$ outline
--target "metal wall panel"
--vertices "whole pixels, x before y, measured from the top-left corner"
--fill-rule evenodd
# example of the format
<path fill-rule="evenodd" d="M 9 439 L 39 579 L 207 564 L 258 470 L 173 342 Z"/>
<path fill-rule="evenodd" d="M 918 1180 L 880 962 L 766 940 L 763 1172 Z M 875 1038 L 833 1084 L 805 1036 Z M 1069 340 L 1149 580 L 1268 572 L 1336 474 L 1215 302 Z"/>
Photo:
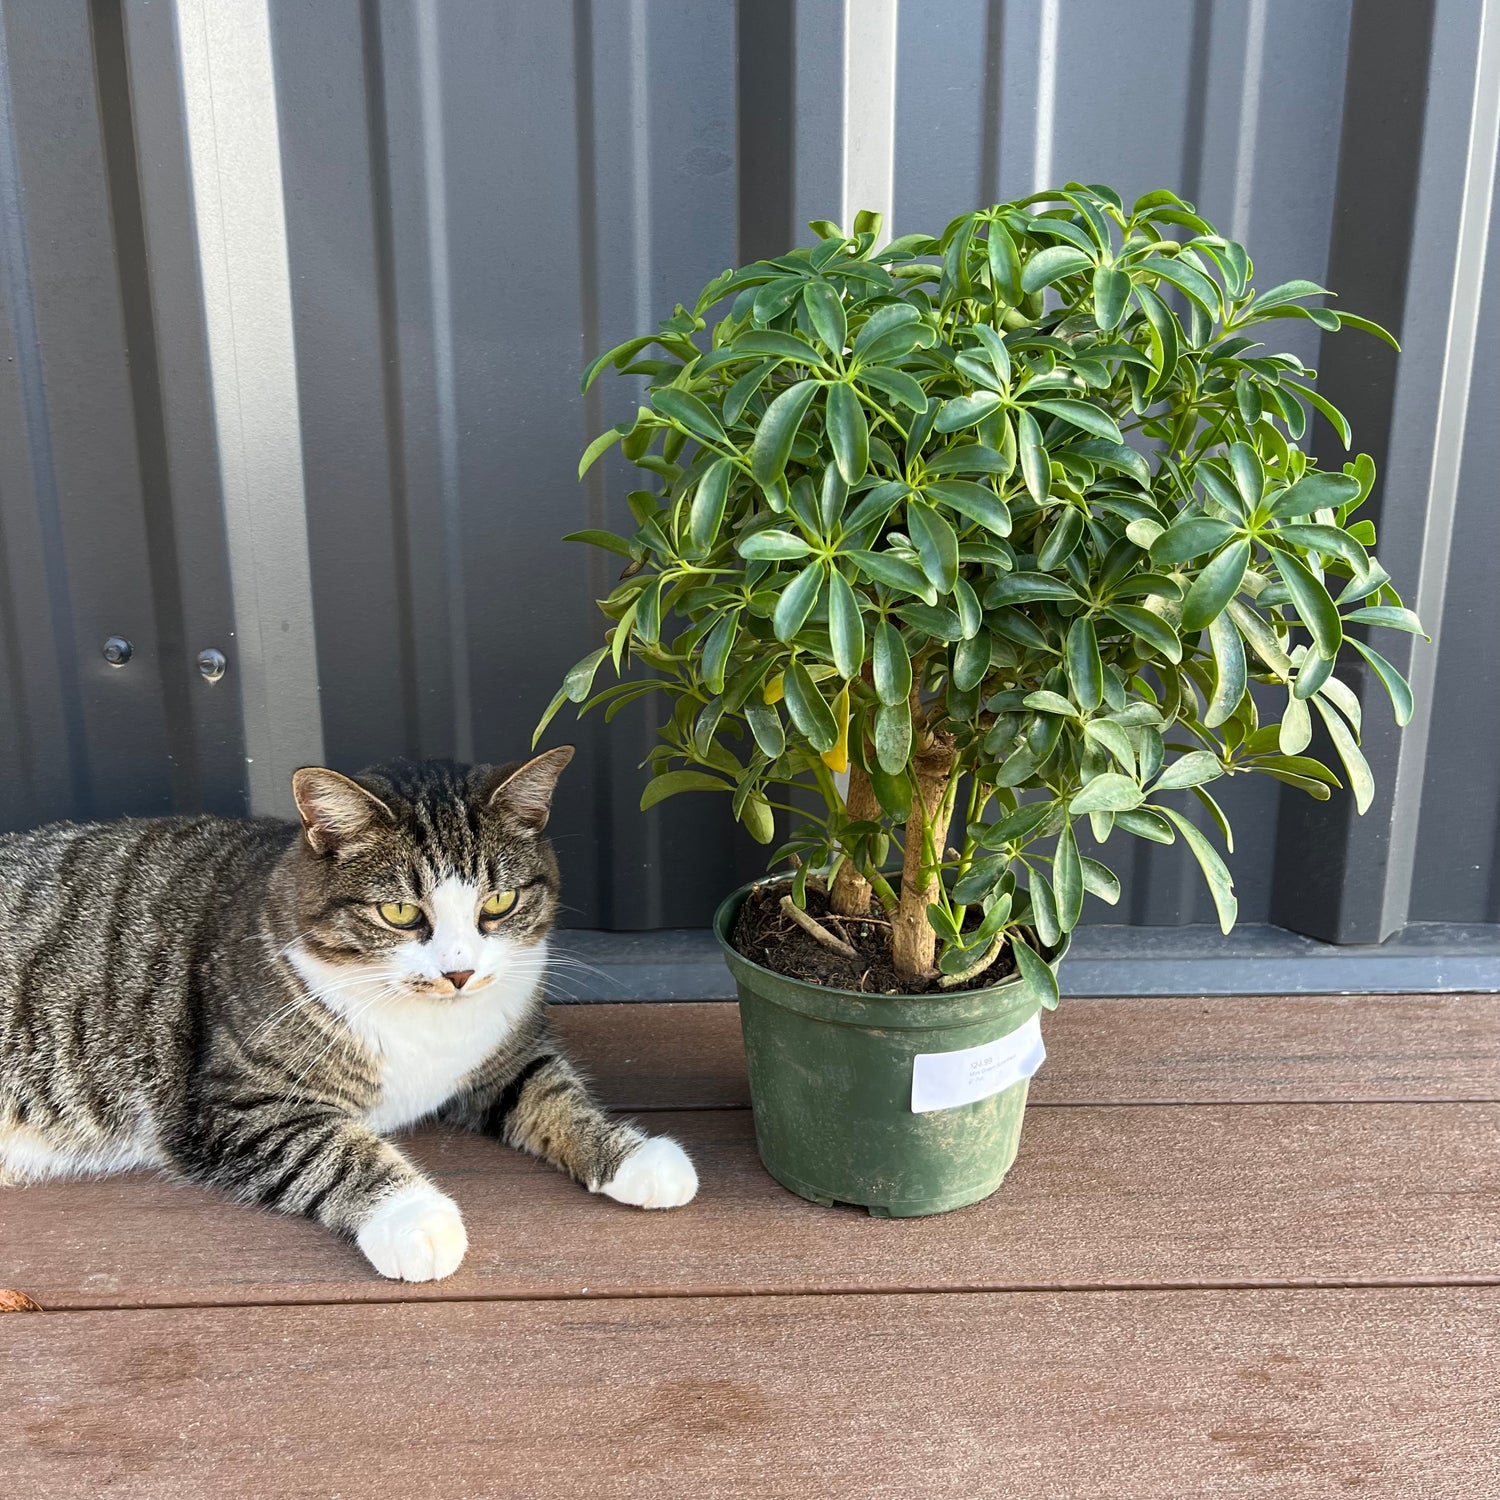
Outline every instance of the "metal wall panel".
<path fill-rule="evenodd" d="M 27 0 L 0 0 L 0 577 L 0 823 L 202 806 L 287 810 L 286 767 L 316 755 L 347 769 L 393 754 L 515 758 L 563 670 L 599 638 L 591 601 L 610 586 L 609 559 L 558 541 L 568 529 L 623 523 L 629 471 L 616 454 L 577 484 L 576 453 L 636 398 L 618 381 L 580 398 L 576 375 L 590 354 L 648 326 L 725 265 L 782 248 L 808 218 L 882 207 L 894 233 L 937 227 L 970 207 L 1075 176 L 1136 192 L 1169 184 L 1252 246 L 1262 283 L 1307 274 L 1402 331 L 1403 357 L 1298 323 L 1285 342 L 1314 364 L 1381 460 L 1382 556 L 1435 613 L 1435 643 L 1405 655 L 1429 707 L 1403 743 L 1372 696 L 1368 740 L 1383 792 L 1364 821 L 1265 784 L 1229 784 L 1242 914 L 1340 941 L 1374 940 L 1410 920 L 1500 920 L 1500 695 L 1495 673 L 1500 292 L 1491 235 L 1500 50 L 1494 0 L 914 0 Z M 614 721 L 555 728 L 581 746 L 555 821 L 577 923 L 626 929 L 702 925 L 718 893 L 759 868 L 759 854 L 707 798 L 636 812 L 650 713 L 638 704 Z M 1153 926 L 1211 921 L 1211 904 L 1180 850 L 1131 850 L 1120 919 Z M 205 683 L 193 661 L 209 645 L 230 658 L 223 682 Z M 123 669 L 99 654 L 113 633 L 136 646 Z"/>

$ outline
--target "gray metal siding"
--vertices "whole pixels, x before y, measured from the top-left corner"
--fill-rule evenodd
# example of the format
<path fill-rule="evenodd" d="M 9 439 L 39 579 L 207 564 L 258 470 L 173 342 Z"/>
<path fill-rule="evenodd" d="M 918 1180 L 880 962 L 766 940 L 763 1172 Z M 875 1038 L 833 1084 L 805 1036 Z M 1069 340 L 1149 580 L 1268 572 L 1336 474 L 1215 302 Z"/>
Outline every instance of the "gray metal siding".
<path fill-rule="evenodd" d="M 590 436 L 632 409 L 636 393 L 615 380 L 580 398 L 576 376 L 590 354 L 647 327 L 722 268 L 783 246 L 807 218 L 882 207 L 898 234 L 1065 177 L 1180 190 L 1257 251 L 1259 281 L 1327 277 L 1352 309 L 1394 321 L 1407 346 L 1399 361 L 1351 332 L 1321 345 L 1310 324 L 1281 325 L 1381 460 L 1382 557 L 1438 611 L 1436 641 L 1405 663 L 1430 676 L 1430 720 L 1402 745 L 1373 695 L 1367 741 L 1383 790 L 1364 821 L 1267 784 L 1227 784 L 1242 914 L 1340 941 L 1371 940 L 1411 920 L 1500 920 L 1500 698 L 1496 638 L 1500 271 L 1474 216 L 1493 212 L 1496 0 L 906 0 L 208 0 L 0 0 L 0 578 L 0 824 L 204 806 L 287 810 L 283 768 L 313 754 L 348 769 L 391 754 L 517 757 L 562 672 L 600 636 L 591 601 L 610 587 L 611 559 L 558 540 L 580 526 L 624 526 L 629 468 L 614 454 L 578 485 L 575 457 Z M 680 798 L 644 816 L 635 809 L 651 714 L 639 703 L 614 720 L 555 727 L 581 746 L 555 820 L 576 923 L 626 929 L 703 924 L 717 895 L 761 866 L 719 803 Z M 1164 926 L 1211 921 L 1211 904 L 1181 850 L 1129 849 L 1119 920 Z M 230 673 L 210 686 L 193 665 L 206 645 L 226 651 Z M 135 643 L 129 666 L 109 667 L 99 648 L 114 633 Z"/>

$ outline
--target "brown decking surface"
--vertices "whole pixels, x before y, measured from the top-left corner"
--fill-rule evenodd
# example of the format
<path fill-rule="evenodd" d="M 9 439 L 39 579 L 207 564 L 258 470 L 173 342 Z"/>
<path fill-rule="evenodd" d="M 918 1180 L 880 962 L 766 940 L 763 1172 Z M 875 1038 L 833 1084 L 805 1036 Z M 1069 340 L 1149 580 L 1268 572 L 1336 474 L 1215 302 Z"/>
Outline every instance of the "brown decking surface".
<path fill-rule="evenodd" d="M 411 1146 L 464 1208 L 472 1249 L 458 1276 L 426 1287 L 387 1283 L 316 1227 L 247 1210 L 142 1176 L 0 1192 L 0 1284 L 46 1309 L 0 1314 L 0 1496 L 467 1498 L 772 1497 L 1067 1497 L 1500 1496 L 1500 997 L 1071 1000 L 1051 1019 L 1017 1167 L 990 1202 L 933 1220 L 891 1221 L 808 1205 L 774 1185 L 757 1162 L 732 1005 L 564 1006 L 558 1027 L 610 1102 L 684 1141 L 699 1163 L 701 1197 L 675 1214 L 642 1214 L 594 1197 L 502 1147 L 431 1130 Z"/>

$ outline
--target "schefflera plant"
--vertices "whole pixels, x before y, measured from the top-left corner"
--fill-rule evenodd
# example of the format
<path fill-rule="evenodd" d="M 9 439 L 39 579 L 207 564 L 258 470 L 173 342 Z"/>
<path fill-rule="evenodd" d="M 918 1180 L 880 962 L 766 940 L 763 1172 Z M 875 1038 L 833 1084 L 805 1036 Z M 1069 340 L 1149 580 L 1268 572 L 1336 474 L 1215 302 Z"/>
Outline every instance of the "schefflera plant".
<path fill-rule="evenodd" d="M 608 599 L 606 643 L 572 668 L 546 719 L 569 699 L 587 709 L 663 692 L 671 702 L 641 807 L 685 791 L 721 789 L 754 837 L 772 842 L 777 811 L 794 820 L 772 863 L 791 862 L 798 908 L 811 872 L 826 880 L 832 912 L 853 917 L 883 907 L 899 973 L 916 989 L 978 975 L 1009 941 L 1019 970 L 1056 997 L 1044 959 L 1079 920 L 1085 893 L 1115 901 L 1117 876 L 1079 848 L 1079 833 L 1189 845 L 1227 933 L 1237 914 L 1230 874 L 1212 840 L 1165 795 L 1190 789 L 1232 850 L 1232 832 L 1209 786 L 1222 777 L 1260 773 L 1324 799 L 1340 780 L 1311 750 L 1317 715 L 1363 813 L 1374 791 L 1360 742 L 1361 702 L 1335 669 L 1356 652 L 1384 682 L 1403 724 L 1412 706 L 1403 677 L 1348 627 L 1421 628 L 1372 554 L 1374 525 L 1354 518 L 1375 477 L 1367 455 L 1324 471 L 1299 446 L 1315 408 L 1349 447 L 1349 424 L 1313 387 L 1314 370 L 1261 342 L 1285 318 L 1390 336 L 1362 318 L 1307 304 L 1325 289 L 1302 279 L 1255 292 L 1249 255 L 1169 191 L 1149 193 L 1127 208 L 1108 187 L 1075 185 L 957 217 L 938 238 L 908 234 L 880 248 L 878 216 L 860 214 L 851 234 L 820 220 L 817 244 L 722 274 L 659 328 L 603 354 L 585 372 L 585 390 L 608 367 L 646 380 L 646 405 L 588 447 L 579 474 L 617 441 L 648 482 L 628 496 L 635 533 L 577 532 L 627 561 Z M 795 787 L 816 792 L 817 814 L 788 799 Z M 625 681 L 593 691 L 606 659 Z"/>

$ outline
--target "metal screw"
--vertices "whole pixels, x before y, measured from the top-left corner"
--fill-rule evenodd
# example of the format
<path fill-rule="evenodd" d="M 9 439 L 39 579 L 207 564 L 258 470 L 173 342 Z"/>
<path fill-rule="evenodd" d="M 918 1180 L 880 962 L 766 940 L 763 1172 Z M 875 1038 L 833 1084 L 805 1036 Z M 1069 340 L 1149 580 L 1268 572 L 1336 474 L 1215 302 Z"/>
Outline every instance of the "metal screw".
<path fill-rule="evenodd" d="M 122 667 L 133 657 L 133 645 L 128 639 L 118 636 L 112 636 L 103 643 L 102 653 L 107 661 L 115 667 Z"/>
<path fill-rule="evenodd" d="M 207 682 L 216 682 L 223 677 L 227 668 L 227 659 L 222 652 L 214 648 L 209 648 L 200 652 L 196 659 L 200 673 Z"/>

